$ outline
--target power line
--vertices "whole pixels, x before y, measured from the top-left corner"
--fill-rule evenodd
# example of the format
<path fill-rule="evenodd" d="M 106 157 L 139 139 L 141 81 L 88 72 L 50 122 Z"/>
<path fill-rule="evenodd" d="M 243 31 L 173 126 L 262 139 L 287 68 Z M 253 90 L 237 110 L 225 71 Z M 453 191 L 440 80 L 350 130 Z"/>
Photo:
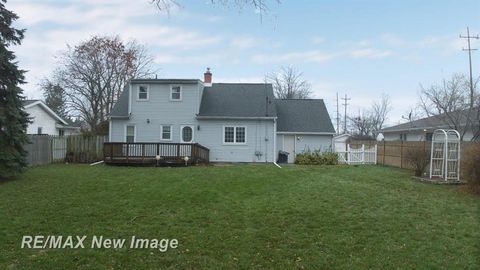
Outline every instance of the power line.
<path fill-rule="evenodd" d="M 465 36 L 460 35 L 459 37 L 462 38 L 467 39 L 468 48 L 467 49 L 463 48 L 462 50 L 464 51 L 468 51 L 469 59 L 470 82 L 470 106 L 472 109 L 474 102 L 474 89 L 473 84 L 472 65 L 471 52 L 478 49 L 472 49 L 471 46 L 471 39 L 479 39 L 479 35 L 474 36 L 470 36 L 469 27 L 467 27 L 467 35 Z"/>
<path fill-rule="evenodd" d="M 348 105 L 348 100 L 351 100 L 351 98 L 349 98 L 348 99 L 347 94 L 345 94 L 345 97 L 340 99 L 344 100 L 344 103 L 341 104 L 344 105 L 345 112 L 344 117 L 344 128 L 343 133 L 346 133 L 347 129 L 347 107 L 349 104 Z"/>

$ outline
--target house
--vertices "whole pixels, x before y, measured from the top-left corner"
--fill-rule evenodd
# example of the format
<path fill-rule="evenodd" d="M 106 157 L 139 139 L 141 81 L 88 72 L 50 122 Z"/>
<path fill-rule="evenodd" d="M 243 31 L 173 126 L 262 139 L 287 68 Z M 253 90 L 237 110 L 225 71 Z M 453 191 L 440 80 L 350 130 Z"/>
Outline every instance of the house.
<path fill-rule="evenodd" d="M 81 128 L 73 126 L 68 122 L 64 119 L 59 116 L 52 110 L 41 100 L 23 100 L 23 105 L 25 110 L 29 115 L 32 122 L 28 125 L 27 130 L 27 134 L 36 135 L 54 135 L 61 136 L 74 134 L 78 134 Z"/>
<path fill-rule="evenodd" d="M 474 126 L 470 126 L 466 129 L 465 123 L 467 123 L 466 119 L 467 112 L 464 110 L 450 113 L 449 115 L 443 114 L 436 115 L 385 128 L 380 130 L 378 134 L 382 134 L 385 141 L 431 141 L 433 133 L 436 129 L 457 129 L 461 134 L 464 133 L 463 140 L 466 141 L 471 141 L 475 133 L 477 133 L 479 128 L 479 115 L 475 112 L 472 113 Z M 455 119 L 457 123 L 464 123 L 456 127 L 452 125 L 450 119 Z"/>
<path fill-rule="evenodd" d="M 293 163 L 295 154 L 310 149 L 331 150 L 334 129 L 323 100 L 278 100 L 274 98 L 272 85 L 263 83 L 212 83 L 212 74 L 208 69 L 203 81 L 196 79 L 134 79 L 130 81 L 128 87 L 120 96 L 109 117 L 109 142 L 175 143 L 190 144 L 197 143 L 209 149 L 209 162 L 276 162 L 279 150 L 290 152 L 289 161 Z"/>
<path fill-rule="evenodd" d="M 336 136 L 333 138 L 334 144 L 334 150 L 338 152 L 342 152 L 347 150 L 347 145 L 349 142 L 352 136 L 353 135 L 348 134 L 344 133 L 346 134 L 341 134 Z"/>

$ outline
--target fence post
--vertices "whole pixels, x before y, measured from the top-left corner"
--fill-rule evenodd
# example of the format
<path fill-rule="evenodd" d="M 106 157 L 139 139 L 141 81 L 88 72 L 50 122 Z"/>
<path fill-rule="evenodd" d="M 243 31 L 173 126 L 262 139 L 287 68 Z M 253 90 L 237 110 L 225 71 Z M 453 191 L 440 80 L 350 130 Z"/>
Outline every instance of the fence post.
<path fill-rule="evenodd" d="M 350 144 L 347 144 L 347 149 L 346 158 L 346 162 L 349 166 L 350 164 L 350 159 L 351 161 L 350 152 Z"/>
<path fill-rule="evenodd" d="M 403 140 L 401 141 L 400 150 L 400 168 L 403 168 Z"/>
<path fill-rule="evenodd" d="M 386 159 L 386 144 L 384 139 L 383 144 L 383 165 L 385 165 Z"/>
<path fill-rule="evenodd" d="M 376 166 L 377 162 L 377 151 L 378 153 L 377 149 L 377 147 L 378 149 L 377 144 L 375 144 L 374 149 L 375 152 L 374 157 L 374 163 Z"/>
<path fill-rule="evenodd" d="M 362 151 L 362 164 L 365 164 L 365 144 L 362 144 L 362 149 L 361 147 Z"/>

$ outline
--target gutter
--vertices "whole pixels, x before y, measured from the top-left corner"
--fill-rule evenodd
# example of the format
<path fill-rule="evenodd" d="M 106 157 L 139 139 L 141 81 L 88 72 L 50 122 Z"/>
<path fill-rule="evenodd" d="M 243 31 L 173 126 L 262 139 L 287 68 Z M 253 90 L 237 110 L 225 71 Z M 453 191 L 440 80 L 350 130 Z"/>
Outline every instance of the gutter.
<path fill-rule="evenodd" d="M 337 133 L 331 132 L 285 132 L 279 131 L 281 132 L 277 132 L 277 134 L 295 135 L 327 135 L 334 135 Z"/>
<path fill-rule="evenodd" d="M 269 120 L 276 119 L 276 117 L 239 117 L 221 116 L 198 116 L 198 114 L 196 118 L 200 120 L 205 119 L 209 119 L 216 120 L 214 119 L 223 120 Z"/>

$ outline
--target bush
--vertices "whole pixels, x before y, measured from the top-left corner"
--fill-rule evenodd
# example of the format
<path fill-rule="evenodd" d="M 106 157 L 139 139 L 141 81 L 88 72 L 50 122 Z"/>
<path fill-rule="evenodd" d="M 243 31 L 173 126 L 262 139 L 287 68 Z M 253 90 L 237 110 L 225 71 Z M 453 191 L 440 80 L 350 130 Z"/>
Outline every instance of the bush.
<path fill-rule="evenodd" d="M 337 165 L 338 163 L 338 157 L 337 153 L 331 152 L 323 152 L 317 151 L 311 152 L 312 151 L 307 151 L 303 153 L 302 153 L 296 156 L 295 163 L 301 165 Z"/>
<path fill-rule="evenodd" d="M 480 194 L 480 144 L 475 144 L 470 146 L 466 149 L 463 161 L 460 169 L 462 173 L 462 178 L 467 181 L 467 185 L 470 190 L 475 193 Z"/>
<path fill-rule="evenodd" d="M 429 165 L 430 161 L 430 152 L 428 149 L 424 149 L 421 147 L 413 147 L 415 148 L 410 148 L 406 151 L 405 155 L 407 163 L 413 168 L 415 172 L 415 176 L 421 177 L 423 174 L 427 166 Z"/>

